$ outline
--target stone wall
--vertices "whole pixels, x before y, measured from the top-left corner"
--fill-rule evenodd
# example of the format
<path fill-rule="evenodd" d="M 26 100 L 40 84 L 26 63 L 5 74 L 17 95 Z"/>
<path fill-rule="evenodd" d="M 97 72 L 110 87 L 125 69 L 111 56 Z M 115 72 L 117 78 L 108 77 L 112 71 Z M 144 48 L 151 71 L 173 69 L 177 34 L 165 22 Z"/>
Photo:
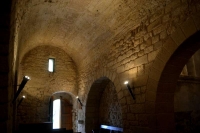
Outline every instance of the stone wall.
<path fill-rule="evenodd" d="M 32 50 L 26 54 L 20 65 L 20 71 L 19 84 L 22 77 L 26 75 L 30 76 L 31 80 L 27 82 L 27 83 L 21 94 L 26 96 L 22 103 L 19 107 L 17 113 L 18 118 L 16 122 L 20 123 L 45 122 L 48 121 L 49 100 L 53 93 L 61 91 L 70 93 L 72 96 L 77 95 L 77 83 L 76 78 L 77 76 L 76 67 L 72 60 L 65 52 L 60 49 L 55 47 L 45 46 L 41 46 Z M 55 58 L 55 72 L 51 73 L 48 70 L 48 58 Z"/>
<path fill-rule="evenodd" d="M 180 1 L 176 0 L 169 3 L 160 8 L 156 9 L 152 12 L 146 17 L 144 17 L 143 21 L 127 33 L 124 33 L 124 37 L 115 38 L 114 43 L 112 41 L 107 47 L 98 46 L 94 48 L 94 52 L 93 50 L 84 61 L 81 67 L 80 80 L 80 88 L 79 93 L 82 97 L 85 102 L 86 101 L 90 86 L 95 80 L 102 76 L 106 76 L 112 79 L 116 87 L 117 92 L 119 101 L 122 107 L 123 120 L 123 125 L 125 129 L 125 132 L 130 132 L 134 130 L 137 132 L 143 132 L 147 131 L 150 126 L 155 127 L 155 122 L 153 119 L 154 115 L 149 115 L 149 112 L 155 111 L 155 104 L 152 103 L 156 101 L 155 100 L 156 93 L 151 92 L 151 89 L 148 93 L 148 97 L 144 96 L 146 95 L 147 81 L 150 83 L 150 88 L 154 89 L 157 86 L 153 83 L 156 81 L 149 79 L 149 76 L 150 71 L 154 77 L 150 77 L 151 78 L 157 78 L 158 72 L 153 68 L 151 66 L 155 59 L 158 54 L 166 51 L 165 59 L 171 54 L 170 52 L 174 50 L 175 46 L 170 44 L 177 43 L 178 38 L 182 38 L 177 36 L 182 34 L 176 33 L 177 37 L 173 38 L 175 40 L 170 40 L 169 37 L 180 30 L 180 26 L 187 20 L 193 24 L 192 14 L 197 15 L 197 12 L 199 12 L 199 5 L 198 1 L 192 1 L 190 4 L 186 1 Z M 123 83 L 126 79 L 130 81 L 130 85 L 135 87 L 134 91 L 137 95 L 136 101 L 132 100 L 124 86 Z M 169 47 L 165 47 L 166 50 L 160 51 L 166 43 Z M 95 50 L 96 51 L 102 54 L 96 54 Z M 161 64 L 160 58 L 158 66 Z M 164 66 L 163 64 L 159 69 Z M 188 34 L 190 33 L 188 30 Z"/>
<path fill-rule="evenodd" d="M 100 106 L 100 116 L 99 116 L 101 126 L 102 125 L 108 125 L 118 127 L 123 127 L 122 120 L 121 107 L 118 101 L 117 94 L 114 86 L 112 82 L 109 82 L 104 91 L 101 97 Z"/>
<path fill-rule="evenodd" d="M 178 81 L 177 87 L 175 91 L 174 100 L 175 122 L 176 124 L 176 131 L 179 133 L 196 133 L 200 131 L 200 90 L 199 92 L 200 84 L 199 79 L 188 79 L 187 77 L 185 78 L 180 78 L 179 83 Z"/>

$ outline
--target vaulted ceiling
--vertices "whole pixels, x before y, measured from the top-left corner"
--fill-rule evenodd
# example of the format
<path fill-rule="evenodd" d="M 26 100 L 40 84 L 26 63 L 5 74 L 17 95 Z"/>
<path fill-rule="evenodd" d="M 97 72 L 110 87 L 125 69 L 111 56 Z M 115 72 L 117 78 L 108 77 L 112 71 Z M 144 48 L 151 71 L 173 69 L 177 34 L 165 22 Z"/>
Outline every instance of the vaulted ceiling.
<path fill-rule="evenodd" d="M 172 0 L 18 0 L 20 6 L 18 8 L 21 12 L 21 25 L 19 31 L 19 41 L 20 49 L 21 53 L 20 58 L 22 58 L 24 54 L 35 47 L 42 45 L 50 45 L 55 46 L 61 48 L 67 52 L 72 58 L 76 63 L 82 62 L 84 58 L 88 57 L 90 52 L 95 52 L 97 46 L 103 47 L 107 47 L 115 41 L 120 38 L 124 37 L 126 33 L 133 29 L 142 23 L 143 19 L 147 19 L 148 15 L 152 13 L 159 8 L 164 7 L 166 3 Z"/>

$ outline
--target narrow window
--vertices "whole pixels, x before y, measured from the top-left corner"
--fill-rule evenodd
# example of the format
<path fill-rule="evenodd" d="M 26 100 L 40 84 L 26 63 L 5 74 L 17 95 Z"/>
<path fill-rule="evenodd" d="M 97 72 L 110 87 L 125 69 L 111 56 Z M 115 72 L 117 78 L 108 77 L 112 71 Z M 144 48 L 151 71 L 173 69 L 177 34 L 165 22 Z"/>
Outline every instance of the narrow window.
<path fill-rule="evenodd" d="M 55 60 L 54 58 L 49 58 L 48 69 L 49 72 L 54 72 Z"/>
<path fill-rule="evenodd" d="M 60 99 L 57 99 L 53 101 L 53 129 L 59 129 L 61 124 L 60 123 L 61 114 L 60 111 L 61 111 L 60 108 L 61 108 L 60 104 L 61 106 Z"/>

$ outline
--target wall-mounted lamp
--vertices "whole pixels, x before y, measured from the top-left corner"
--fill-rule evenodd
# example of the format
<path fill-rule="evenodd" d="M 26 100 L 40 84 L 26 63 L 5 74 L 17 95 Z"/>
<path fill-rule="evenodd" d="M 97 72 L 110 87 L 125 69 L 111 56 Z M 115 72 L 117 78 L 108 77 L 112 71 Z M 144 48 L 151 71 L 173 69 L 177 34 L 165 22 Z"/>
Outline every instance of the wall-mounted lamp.
<path fill-rule="evenodd" d="M 132 91 L 128 81 L 125 81 L 124 83 L 127 87 L 133 99 L 135 100 L 135 96 Z"/>
<path fill-rule="evenodd" d="M 25 95 L 23 95 L 20 100 L 17 106 L 18 109 L 18 107 L 21 103 L 23 100 L 24 99 L 26 98 Z"/>
<path fill-rule="evenodd" d="M 83 105 L 78 96 L 75 98 L 77 98 L 81 106 L 83 106 Z"/>
<path fill-rule="evenodd" d="M 30 80 L 30 77 L 26 76 L 24 76 L 22 81 L 15 95 L 14 94 L 14 98 L 12 102 L 13 104 L 15 102 L 18 96 L 23 89 L 25 85 L 27 82 L 28 81 Z"/>

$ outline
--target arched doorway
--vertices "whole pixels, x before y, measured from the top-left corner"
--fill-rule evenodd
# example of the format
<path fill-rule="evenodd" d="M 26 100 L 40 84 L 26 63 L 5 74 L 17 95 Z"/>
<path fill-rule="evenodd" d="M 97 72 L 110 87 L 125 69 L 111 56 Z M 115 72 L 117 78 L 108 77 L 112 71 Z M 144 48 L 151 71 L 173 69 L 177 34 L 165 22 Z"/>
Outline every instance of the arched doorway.
<path fill-rule="evenodd" d="M 53 123 L 53 129 L 58 129 L 65 128 L 67 130 L 73 130 L 73 117 L 72 113 L 73 107 L 73 102 L 72 97 L 68 94 L 64 92 L 59 92 L 55 93 L 51 96 L 50 101 L 49 111 L 50 121 L 54 122 Z"/>
<path fill-rule="evenodd" d="M 166 63 L 163 70 L 162 71 L 160 77 L 158 77 L 158 82 L 155 80 L 148 84 L 149 86 L 153 84 L 154 82 L 154 86 L 157 86 L 157 88 L 155 96 L 155 120 L 154 118 L 155 125 L 152 124 L 152 128 L 153 128 L 158 132 L 166 133 L 171 132 L 175 132 L 175 128 L 174 107 L 174 96 L 175 90 L 177 86 L 177 82 L 179 78 L 181 72 L 184 66 L 196 51 L 200 49 L 200 32 L 196 32 L 196 33 L 183 42 L 175 51 Z M 147 96 L 149 100 L 150 96 L 153 100 L 153 96 L 152 95 L 151 97 L 149 92 L 147 92 Z M 153 92 L 153 90 L 151 94 L 155 93 Z"/>
<path fill-rule="evenodd" d="M 122 118 L 121 107 L 118 100 L 117 95 L 114 84 L 113 83 L 111 80 L 105 77 L 102 77 L 95 81 L 92 85 L 89 92 L 86 105 L 86 118 L 85 131 L 87 132 L 91 132 L 92 130 L 99 129 L 100 127 L 100 125 L 108 125 L 118 127 L 122 127 Z"/>

